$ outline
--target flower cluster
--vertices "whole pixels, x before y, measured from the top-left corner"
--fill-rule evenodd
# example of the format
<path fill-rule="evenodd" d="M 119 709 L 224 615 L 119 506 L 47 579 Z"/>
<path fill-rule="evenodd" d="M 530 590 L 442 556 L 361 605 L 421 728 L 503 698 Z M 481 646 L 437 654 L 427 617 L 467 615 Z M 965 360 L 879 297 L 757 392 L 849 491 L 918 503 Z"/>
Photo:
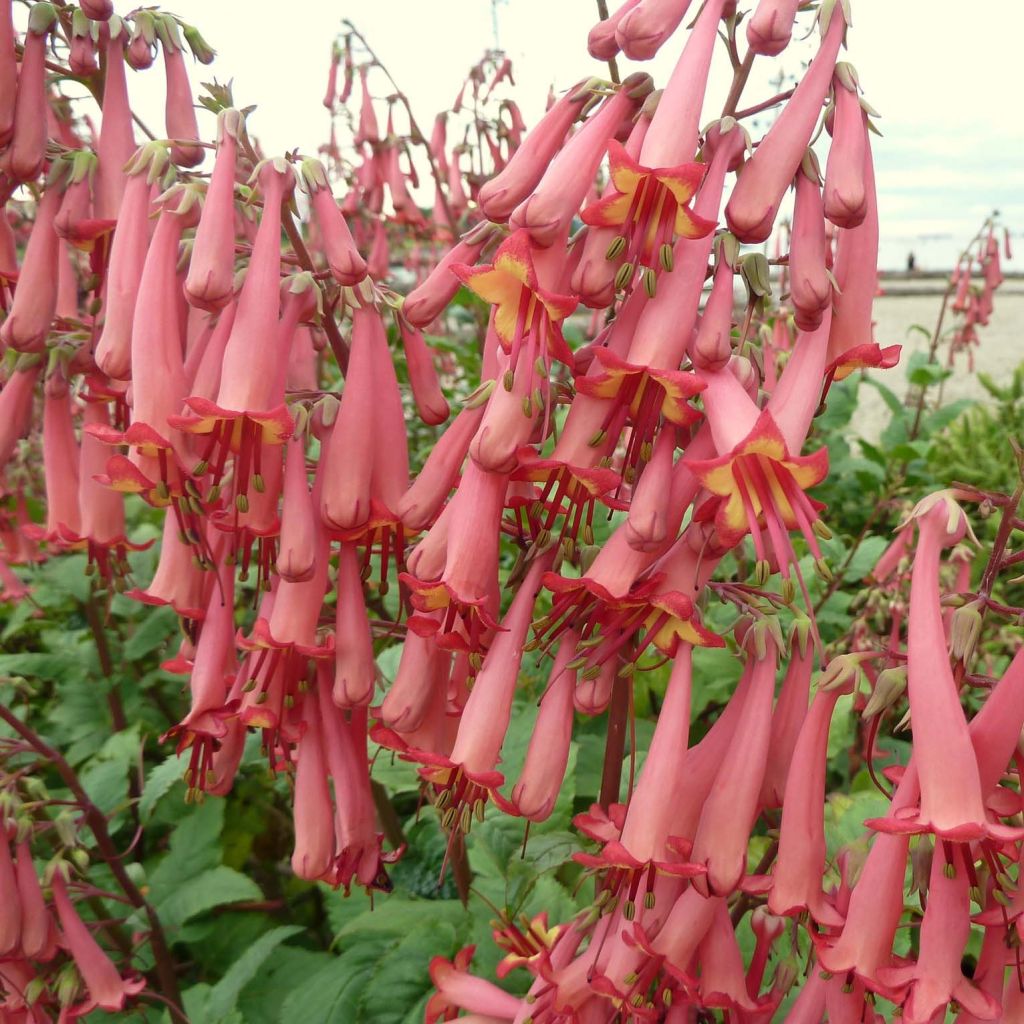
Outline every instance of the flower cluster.
<path fill-rule="evenodd" d="M 828 452 L 811 436 L 832 384 L 857 369 L 892 367 L 900 353 L 872 336 L 879 227 L 868 106 L 853 66 L 839 60 L 852 20 L 846 1 L 761 0 L 745 22 L 746 58 L 739 59 L 736 3 L 706 0 L 683 29 L 689 0 L 628 0 L 589 34 L 589 52 L 604 61 L 676 47 L 679 62 L 660 92 L 646 72 L 584 80 L 559 93 L 530 131 L 504 90 L 513 72 L 503 55 L 488 54 L 426 138 L 401 94 L 373 95 L 386 74 L 353 27 L 333 49 L 326 102 L 334 126 L 324 159 L 265 155 L 226 90 L 213 89 L 216 142 L 200 140 L 183 54 L 213 58 L 193 28 L 155 9 L 121 19 L 95 0 L 76 9 L 36 2 L 17 45 L 9 5 L 0 4 L 0 78 L 0 153 L 3 388 L 0 392 L 0 584 L 4 598 L 25 598 L 20 565 L 67 550 L 86 551 L 98 590 L 174 609 L 183 630 L 179 651 L 163 667 L 188 679 L 189 710 L 167 735 L 187 758 L 189 797 L 229 792 L 254 733 L 272 771 L 291 778 L 295 874 L 344 889 L 389 890 L 388 866 L 403 849 L 385 849 L 371 778 L 370 742 L 412 764 L 456 859 L 474 822 L 499 813 L 539 823 L 551 815 L 564 780 L 577 715 L 623 721 L 637 672 L 669 662 L 669 679 L 649 754 L 624 800 L 616 772 L 595 806 L 575 818 L 591 905 L 570 921 L 501 921 L 502 972 L 530 973 L 524 999 L 468 972 L 472 950 L 432 962 L 427 1020 L 566 1022 L 770 1019 L 805 975 L 787 1020 L 875 1020 L 878 998 L 924 1024 L 954 1005 L 985 1021 L 1020 1003 L 1012 947 L 1021 901 L 1012 873 L 1022 848 L 1019 793 L 1004 782 L 1024 723 L 1024 656 L 1019 654 L 969 721 L 958 694 L 990 591 L 944 614 L 939 565 L 970 528 L 949 494 L 921 503 L 875 574 L 883 586 L 914 544 L 908 607 L 894 616 L 882 653 L 865 627 L 842 654 L 826 657 L 816 627 L 807 576 L 830 580 L 823 506 L 810 492 L 828 476 Z M 76 913 L 61 869 L 49 875 L 60 938 L 44 903 L 22 835 L 13 860 L 0 835 L 0 882 L 23 901 L 0 903 L 0 980 L 11 1019 L 50 1019 L 29 975 L 62 945 L 82 973 L 59 1005 L 116 1010 L 141 982 L 122 979 Z M 914 744 L 865 858 L 830 858 L 825 836 L 826 761 L 832 712 L 867 680 L 869 719 L 907 696 Z M 789 46 L 797 18 L 815 27 L 813 60 L 761 139 L 750 139 L 738 101 L 752 64 Z M 707 734 L 690 740 L 691 702 L 702 648 L 727 648 L 741 665 L 738 684 Z M 167 78 L 166 137 L 136 146 L 125 68 L 144 69 L 160 51 Z M 501 757 L 525 658 L 542 666 L 547 680 L 522 770 L 508 778 Z M 75 111 L 44 73 L 51 41 L 80 78 L 103 72 L 101 128 Z M 145 585 L 131 577 L 125 496 L 162 522 L 156 573 Z M 478 348 L 480 372 L 453 418 L 442 384 L 451 369 L 427 337 Z M 927 900 L 914 949 L 895 954 L 908 858 Z M 967 267 L 957 271 L 967 314 L 981 323 L 1000 274 L 993 235 L 982 246 L 985 289 L 973 298 Z M 736 71 L 725 109 L 709 122 L 704 94 L 723 33 Z M 410 409 L 437 434 L 422 465 L 409 458 Z M 987 930 L 974 979 L 959 968 L 973 919 Z M 418 146 L 433 178 L 433 215 L 419 207 Z M 790 232 L 771 261 L 757 248 L 779 230 L 792 188 Z M 384 681 L 375 656 L 401 637 L 395 678 Z M 711 627 L 713 595 L 740 611 L 726 627 Z M 474 325 L 451 307 L 461 288 L 480 316 Z M 741 921 L 756 943 L 746 962 L 738 938 Z M 468 117 L 464 141 L 450 145 L 455 118 Z M 336 136 L 348 113 L 351 144 Z"/>

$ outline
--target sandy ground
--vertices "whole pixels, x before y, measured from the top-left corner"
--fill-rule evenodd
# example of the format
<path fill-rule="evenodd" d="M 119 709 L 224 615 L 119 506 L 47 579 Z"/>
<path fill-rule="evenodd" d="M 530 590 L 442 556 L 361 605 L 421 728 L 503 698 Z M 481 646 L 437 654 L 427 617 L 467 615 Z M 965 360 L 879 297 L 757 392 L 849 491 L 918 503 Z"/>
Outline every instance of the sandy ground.
<path fill-rule="evenodd" d="M 903 365 L 911 352 L 928 350 L 928 338 L 918 331 L 911 330 L 912 325 L 920 324 L 930 332 L 934 330 L 942 300 L 936 281 L 924 282 L 916 286 L 894 281 L 885 283 L 895 294 L 884 294 L 875 301 L 876 341 L 883 346 L 898 343 L 904 345 L 901 366 L 878 375 L 900 397 L 905 396 L 906 386 Z M 994 311 L 988 326 L 979 329 L 980 343 L 974 355 L 975 370 L 984 372 L 1000 383 L 1007 381 L 1015 366 L 1024 361 L 1024 280 L 1007 280 L 994 297 Z M 887 410 L 874 388 L 861 388 L 860 399 L 863 415 L 857 431 L 869 439 L 876 437 L 887 421 Z M 962 398 L 983 398 L 987 396 L 974 374 L 968 371 L 966 356 L 959 356 L 955 365 L 955 373 L 946 383 L 944 398 L 951 400 Z M 944 344 L 940 349 L 940 359 L 945 361 L 947 350 Z M 948 312 L 944 328 L 952 325 Z"/>

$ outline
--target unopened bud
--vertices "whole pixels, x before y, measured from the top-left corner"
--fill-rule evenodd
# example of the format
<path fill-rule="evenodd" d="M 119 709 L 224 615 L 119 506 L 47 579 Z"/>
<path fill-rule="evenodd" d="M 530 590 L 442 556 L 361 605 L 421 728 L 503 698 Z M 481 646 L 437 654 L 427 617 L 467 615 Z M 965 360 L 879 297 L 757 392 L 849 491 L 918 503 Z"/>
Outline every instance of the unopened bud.
<path fill-rule="evenodd" d="M 954 610 L 951 616 L 950 643 L 952 657 L 966 663 L 973 657 L 982 626 L 982 601 L 979 599 Z"/>
<path fill-rule="evenodd" d="M 863 717 L 867 719 L 881 713 L 894 705 L 905 693 L 907 686 L 907 670 L 905 666 L 899 666 L 886 669 L 879 673 L 873 690 L 862 713 Z"/>
<path fill-rule="evenodd" d="M 861 671 L 860 663 L 871 655 L 866 652 L 864 653 L 839 655 L 831 659 L 822 671 L 818 681 L 818 688 L 825 691 L 832 690 L 839 690 L 843 692 L 852 692 L 856 686 Z"/>

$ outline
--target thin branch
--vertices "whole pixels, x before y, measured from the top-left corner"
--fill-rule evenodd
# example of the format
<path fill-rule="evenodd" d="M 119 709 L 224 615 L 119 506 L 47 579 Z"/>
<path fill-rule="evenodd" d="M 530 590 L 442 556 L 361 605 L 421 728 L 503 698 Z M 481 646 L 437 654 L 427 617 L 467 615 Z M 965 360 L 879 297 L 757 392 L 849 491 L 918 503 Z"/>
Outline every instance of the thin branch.
<path fill-rule="evenodd" d="M 87 795 L 77 775 L 59 751 L 49 745 L 28 725 L 17 717 L 9 708 L 0 703 L 0 718 L 25 740 L 41 757 L 50 762 L 74 796 L 95 839 L 99 853 L 132 906 L 143 911 L 149 923 L 150 939 L 160 989 L 177 1018 L 185 1024 L 190 1024 L 184 1013 L 174 963 L 164 930 L 156 911 L 127 872 L 108 830 L 106 817 Z"/>
<path fill-rule="evenodd" d="M 358 40 L 369 55 L 374 64 L 379 67 L 393 87 L 398 98 L 406 110 L 410 126 L 412 141 L 422 145 L 426 153 L 427 159 L 448 224 L 454 236 L 458 236 L 457 220 L 452 213 L 429 142 L 417 123 L 408 100 L 387 68 L 379 58 L 366 39 L 348 18 L 342 20 L 343 25 Z"/>
<path fill-rule="evenodd" d="M 620 84 L 620 76 L 616 60 L 613 56 L 608 58 L 607 63 L 609 70 L 609 75 L 613 83 Z M 596 0 L 599 13 L 600 21 L 606 21 L 609 17 L 609 13 L 606 0 Z"/>

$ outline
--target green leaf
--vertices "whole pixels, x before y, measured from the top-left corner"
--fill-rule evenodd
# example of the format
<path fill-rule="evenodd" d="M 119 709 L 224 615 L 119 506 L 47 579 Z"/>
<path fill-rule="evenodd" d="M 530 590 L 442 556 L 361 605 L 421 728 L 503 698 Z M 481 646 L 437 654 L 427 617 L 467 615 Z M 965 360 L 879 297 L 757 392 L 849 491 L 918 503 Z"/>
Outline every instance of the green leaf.
<path fill-rule="evenodd" d="M 15 635 L 34 616 L 36 609 L 31 601 L 23 600 L 14 607 L 0 636 L 0 641 L 6 641 Z"/>
<path fill-rule="evenodd" d="M 943 406 L 930 413 L 924 418 L 923 428 L 926 435 L 937 433 L 954 421 L 965 411 L 976 404 L 972 399 L 959 399 Z"/>
<path fill-rule="evenodd" d="M 183 775 L 188 763 L 188 755 L 184 753 L 171 755 L 150 771 L 146 778 L 145 785 L 139 803 L 139 812 L 143 822 L 149 818 L 158 802 L 173 786 L 176 782 L 182 781 Z"/>
<path fill-rule="evenodd" d="M 291 991 L 282 1004 L 279 1024 L 359 1024 L 359 1003 L 374 966 L 383 954 L 395 941 L 391 936 L 376 934 L 354 934 L 345 953 L 317 972 L 302 986 Z"/>
<path fill-rule="evenodd" d="M 150 875 L 152 898 L 158 903 L 175 892 L 178 887 L 202 872 L 219 864 L 222 858 L 218 840 L 222 829 L 224 816 L 224 802 L 217 799 L 206 799 L 184 818 L 170 836 L 170 852 L 165 855 Z"/>
<path fill-rule="evenodd" d="M 887 387 L 879 381 L 871 377 L 866 377 L 865 382 L 876 389 L 888 408 L 895 418 L 902 419 L 906 418 L 906 410 L 900 399 Z"/>
<path fill-rule="evenodd" d="M 94 760 L 80 774 L 80 781 L 89 797 L 105 815 L 110 815 L 128 799 L 128 777 L 126 765 L 116 760 Z"/>
<path fill-rule="evenodd" d="M 211 990 L 205 1008 L 206 1018 L 213 1024 L 225 1017 L 234 1010 L 242 989 L 255 978 L 261 967 L 276 947 L 288 938 L 302 931 L 300 926 L 293 925 L 279 927 L 262 935 L 241 955 Z"/>
<path fill-rule="evenodd" d="M 290 993 L 305 991 L 310 979 L 319 971 L 334 964 L 336 958 L 330 954 L 286 945 L 278 948 L 250 983 L 243 989 L 238 1001 L 238 1009 L 246 1024 L 279 1024 L 282 1005 Z"/>
<path fill-rule="evenodd" d="M 263 896 L 258 886 L 246 876 L 228 867 L 220 866 L 208 870 L 184 882 L 158 906 L 160 917 L 167 928 L 174 929 L 191 919 L 216 907 L 245 900 L 259 900 Z"/>
<path fill-rule="evenodd" d="M 407 933 L 429 915 L 432 922 L 458 924 L 465 918 L 466 912 L 458 900 L 428 900 L 406 897 L 397 893 L 375 901 L 373 909 L 358 914 L 347 921 L 335 934 L 335 943 L 356 934 L 377 934 L 399 936 Z"/>
<path fill-rule="evenodd" d="M 172 606 L 161 606 L 151 610 L 141 624 L 123 646 L 123 657 L 129 661 L 137 661 L 149 654 L 175 634 L 177 625 L 177 617 Z"/>
<path fill-rule="evenodd" d="M 428 969 L 431 958 L 438 955 L 451 959 L 458 947 L 455 929 L 446 922 L 422 922 L 399 941 L 379 959 L 361 998 L 361 1020 L 378 1024 L 403 1024 L 407 1021 L 418 1023 L 423 1020 L 423 1005 L 433 988 Z"/>
<path fill-rule="evenodd" d="M 826 801 L 825 810 L 825 823 L 826 837 L 829 855 L 833 856 L 838 850 L 859 840 L 865 835 L 864 821 L 870 818 L 887 816 L 890 802 L 877 790 L 872 789 L 849 794 L 838 792 L 830 794 Z"/>
<path fill-rule="evenodd" d="M 11 654 L 0 655 L 0 676 L 19 676 L 57 682 L 83 678 L 86 667 L 83 663 L 82 653 L 69 646 L 68 650 L 47 652 L 22 652 Z"/>
<path fill-rule="evenodd" d="M 864 579 L 874 566 L 883 552 L 890 543 L 890 538 L 879 536 L 870 535 L 863 540 L 851 560 L 844 575 L 847 580 L 858 581 Z"/>

